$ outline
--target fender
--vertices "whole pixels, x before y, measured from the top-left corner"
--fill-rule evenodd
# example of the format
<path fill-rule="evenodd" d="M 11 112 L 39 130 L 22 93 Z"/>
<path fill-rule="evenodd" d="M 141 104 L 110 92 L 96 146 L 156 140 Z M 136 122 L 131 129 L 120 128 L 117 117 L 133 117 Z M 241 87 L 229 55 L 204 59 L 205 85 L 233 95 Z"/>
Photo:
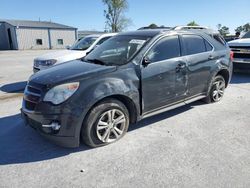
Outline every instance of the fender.
<path fill-rule="evenodd" d="M 95 104 L 108 97 L 117 96 L 123 96 L 129 99 L 133 102 L 136 109 L 137 115 L 136 119 L 140 118 L 140 104 L 139 83 L 139 79 L 134 69 L 127 68 L 129 69 L 125 72 L 124 70 L 110 73 L 91 80 L 89 79 L 83 81 L 83 86 L 80 90 L 80 97 L 86 100 L 79 101 L 79 108 L 81 108 L 82 114 L 81 112 L 82 122 L 83 122 L 85 117 L 89 111 Z M 75 130 L 75 135 L 80 137 L 81 126 L 77 126 Z"/>
<path fill-rule="evenodd" d="M 213 81 L 215 77 L 220 71 L 225 70 L 227 71 L 230 76 L 230 72 L 229 67 L 228 68 L 224 62 L 221 61 L 223 60 L 218 60 L 217 62 L 216 60 L 215 66 L 214 66 L 212 70 L 211 68 L 211 73 L 209 78 L 208 81 L 208 85 L 207 89 L 208 88 L 206 92 L 206 95 L 209 95 L 209 92 L 212 86 Z"/>

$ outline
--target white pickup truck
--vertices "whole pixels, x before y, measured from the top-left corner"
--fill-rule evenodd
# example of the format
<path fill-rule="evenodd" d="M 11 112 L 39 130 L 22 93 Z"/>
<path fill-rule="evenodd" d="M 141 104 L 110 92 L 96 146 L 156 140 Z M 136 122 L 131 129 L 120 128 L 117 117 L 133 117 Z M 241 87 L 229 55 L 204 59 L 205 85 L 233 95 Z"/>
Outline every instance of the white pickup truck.
<path fill-rule="evenodd" d="M 231 49 L 234 53 L 234 59 L 233 61 L 234 65 L 234 69 L 249 69 L 250 67 L 250 31 L 249 31 L 246 33 L 239 39 L 228 42 L 229 45 Z"/>

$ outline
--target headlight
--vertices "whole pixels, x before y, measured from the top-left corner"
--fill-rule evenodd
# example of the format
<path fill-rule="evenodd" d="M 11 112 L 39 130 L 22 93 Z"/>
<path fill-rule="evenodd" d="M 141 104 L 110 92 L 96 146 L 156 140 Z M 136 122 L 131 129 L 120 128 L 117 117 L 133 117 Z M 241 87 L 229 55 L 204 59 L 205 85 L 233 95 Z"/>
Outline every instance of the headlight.
<path fill-rule="evenodd" d="M 74 83 L 69 83 L 56 86 L 49 90 L 46 94 L 43 100 L 44 101 L 48 102 L 52 102 L 54 104 L 59 104 L 65 101 L 74 94 L 79 87 L 79 82 L 72 82 Z"/>
<path fill-rule="evenodd" d="M 52 59 L 50 60 L 36 60 L 34 61 L 34 65 L 35 67 L 44 66 L 50 66 L 54 65 L 57 61 L 58 60 Z"/>

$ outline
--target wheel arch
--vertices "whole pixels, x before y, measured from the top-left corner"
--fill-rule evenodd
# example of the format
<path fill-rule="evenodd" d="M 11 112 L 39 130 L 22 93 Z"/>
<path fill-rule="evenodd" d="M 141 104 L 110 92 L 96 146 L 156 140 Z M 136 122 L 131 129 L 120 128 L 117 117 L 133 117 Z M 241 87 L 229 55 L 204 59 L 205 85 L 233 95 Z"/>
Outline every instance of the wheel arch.
<path fill-rule="evenodd" d="M 228 86 L 229 82 L 230 74 L 228 70 L 226 69 L 223 69 L 219 70 L 215 76 L 215 77 L 219 75 L 221 75 L 224 79 L 226 84 L 226 88 Z"/>
<path fill-rule="evenodd" d="M 134 101 L 129 97 L 125 95 L 119 94 L 115 94 L 113 95 L 107 96 L 103 98 L 96 101 L 89 109 L 87 115 L 90 112 L 93 107 L 106 100 L 111 99 L 115 99 L 123 103 L 126 107 L 129 113 L 130 123 L 136 123 L 138 119 L 139 115 L 139 112 L 136 106 Z"/>

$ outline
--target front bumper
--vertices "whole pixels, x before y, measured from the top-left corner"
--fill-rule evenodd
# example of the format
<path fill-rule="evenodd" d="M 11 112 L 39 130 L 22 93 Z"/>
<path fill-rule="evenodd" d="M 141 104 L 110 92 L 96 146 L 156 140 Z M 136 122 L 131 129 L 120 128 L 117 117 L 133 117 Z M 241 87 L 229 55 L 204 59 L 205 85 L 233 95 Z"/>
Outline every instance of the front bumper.
<path fill-rule="evenodd" d="M 250 60 L 249 62 L 245 61 L 243 62 L 236 59 L 236 60 L 233 61 L 233 65 L 234 71 L 239 71 L 250 72 Z"/>
<path fill-rule="evenodd" d="M 40 113 L 30 112 L 22 108 L 21 111 L 22 118 L 23 118 L 26 124 L 33 128 L 37 131 L 44 137 L 56 144 L 60 146 L 73 148 L 74 147 L 78 147 L 80 143 L 80 140 L 79 135 L 81 134 L 77 134 L 78 129 L 76 128 L 81 127 L 81 123 L 79 119 L 74 117 L 72 114 L 44 114 Z M 61 126 L 59 130 L 53 130 L 52 128 L 46 127 L 41 126 L 51 124 L 52 121 L 56 121 L 60 123 Z"/>

